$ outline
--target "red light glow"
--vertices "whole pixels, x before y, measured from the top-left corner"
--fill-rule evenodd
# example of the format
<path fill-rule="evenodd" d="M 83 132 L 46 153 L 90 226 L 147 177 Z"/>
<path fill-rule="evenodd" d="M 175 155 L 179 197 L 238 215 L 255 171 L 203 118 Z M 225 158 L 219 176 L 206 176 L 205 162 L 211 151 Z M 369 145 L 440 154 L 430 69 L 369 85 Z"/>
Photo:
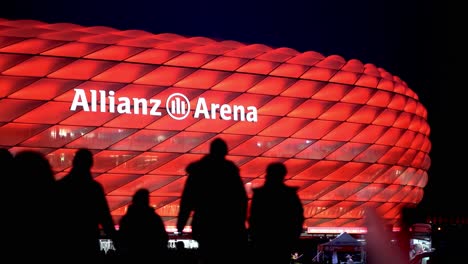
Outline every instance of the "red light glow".
<path fill-rule="evenodd" d="M 224 137 L 230 148 L 229 156 L 239 167 L 248 190 L 263 183 L 265 167 L 271 162 L 284 162 L 288 169 L 286 184 L 297 186 L 305 211 L 305 225 L 310 233 L 364 233 L 363 215 L 366 207 L 374 207 L 390 224 L 398 225 L 401 207 L 414 207 L 421 201 L 431 161 L 429 155 L 431 148 L 426 110 L 414 92 L 399 78 L 372 64 L 365 64 L 355 59 L 347 61 L 338 55 L 326 56 L 313 51 L 301 53 L 289 48 L 273 48 L 259 44 L 248 45 L 234 41 L 218 41 L 201 37 L 185 37 L 174 34 L 153 34 L 136 30 L 122 31 L 106 27 L 89 27 L 67 24 L 49 24 L 38 21 L 0 19 L 0 146 L 15 152 L 25 149 L 34 149 L 46 154 L 59 178 L 70 169 L 74 149 L 84 147 L 92 149 L 96 161 L 93 170 L 95 178 L 104 185 L 110 207 L 116 222 L 123 215 L 134 191 L 143 186 L 151 190 L 151 202 L 164 220 L 168 230 L 174 230 L 182 187 L 186 179 L 184 166 L 208 152 L 209 141 L 215 137 Z M 73 112 L 70 107 L 76 98 L 76 88 L 91 98 L 91 91 L 102 91 L 107 97 L 88 103 L 97 105 L 95 113 L 80 106 Z M 145 114 L 131 112 L 135 98 L 145 99 L 149 106 Z M 188 114 L 186 118 L 175 119 L 171 114 Z M 182 94 L 170 103 L 166 101 L 174 94 Z"/>

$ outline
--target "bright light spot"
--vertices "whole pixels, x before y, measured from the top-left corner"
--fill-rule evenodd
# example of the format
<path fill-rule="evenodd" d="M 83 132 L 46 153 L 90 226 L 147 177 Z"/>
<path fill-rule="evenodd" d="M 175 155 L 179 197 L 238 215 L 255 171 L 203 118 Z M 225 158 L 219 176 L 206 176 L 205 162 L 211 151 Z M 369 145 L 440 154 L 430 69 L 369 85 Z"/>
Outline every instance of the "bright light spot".
<path fill-rule="evenodd" d="M 60 128 L 59 131 L 59 136 L 62 137 L 66 137 L 69 131 L 70 130 L 66 129 Z"/>

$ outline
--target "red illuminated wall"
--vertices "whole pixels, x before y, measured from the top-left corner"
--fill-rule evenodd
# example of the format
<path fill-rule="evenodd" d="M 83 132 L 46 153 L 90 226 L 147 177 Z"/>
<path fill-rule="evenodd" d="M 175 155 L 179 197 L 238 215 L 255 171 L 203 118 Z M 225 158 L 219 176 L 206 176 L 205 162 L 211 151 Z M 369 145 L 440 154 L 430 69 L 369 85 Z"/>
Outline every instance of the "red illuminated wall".
<path fill-rule="evenodd" d="M 217 41 L 202 37 L 185 37 L 174 34 L 154 34 L 137 30 L 122 31 L 106 27 L 84 27 L 68 23 L 50 24 L 37 21 L 13 21 L 0 19 L 0 147 L 6 147 L 15 153 L 24 149 L 34 149 L 46 154 L 59 178 L 70 168 L 72 156 L 77 148 L 86 147 L 93 149 L 95 161 L 93 171 L 96 179 L 104 185 L 112 212 L 116 220 L 123 214 L 136 188 L 145 187 L 151 191 L 151 202 L 169 226 L 174 226 L 179 206 L 179 199 L 185 179 L 185 165 L 207 153 L 210 140 L 218 136 L 226 140 L 230 148 L 230 158 L 239 166 L 250 196 L 252 187 L 262 184 L 265 168 L 271 162 L 284 162 L 288 169 L 287 184 L 297 186 L 304 206 L 307 227 L 363 227 L 363 209 L 367 206 L 375 207 L 390 223 L 397 224 L 402 206 L 415 206 L 422 198 L 428 176 L 430 143 L 426 109 L 405 82 L 373 64 L 365 64 L 355 59 L 347 61 L 338 55 L 326 56 L 312 51 L 301 53 L 289 48 L 273 48 L 259 44 L 248 45 L 233 41 Z M 161 100 L 160 115 L 142 114 L 112 112 L 108 100 L 102 108 L 96 105 L 97 112 L 85 111 L 79 106 L 72 112 L 71 106 L 75 96 L 75 89 L 82 89 L 89 99 L 92 91 L 115 92 L 115 98 L 140 98 Z M 195 104 L 203 97 L 211 109 L 211 103 L 255 107 L 258 115 L 256 121 L 225 120 L 218 116 L 213 119 L 193 116 Z M 188 117 L 178 120 L 170 116 L 164 102 L 175 92 L 187 97 L 192 108 Z"/>

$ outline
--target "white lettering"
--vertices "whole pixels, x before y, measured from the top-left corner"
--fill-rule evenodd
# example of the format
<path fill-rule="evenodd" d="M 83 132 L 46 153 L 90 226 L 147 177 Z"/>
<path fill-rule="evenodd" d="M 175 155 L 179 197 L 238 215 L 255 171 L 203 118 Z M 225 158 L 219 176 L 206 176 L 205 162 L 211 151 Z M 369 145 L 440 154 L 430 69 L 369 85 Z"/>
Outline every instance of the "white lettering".
<path fill-rule="evenodd" d="M 246 118 L 248 122 L 256 122 L 258 121 L 258 117 L 257 108 L 253 106 L 248 106 L 247 109 L 249 111 L 246 115 Z"/>
<path fill-rule="evenodd" d="M 157 111 L 159 107 L 161 104 L 161 100 L 155 99 L 150 99 L 150 104 L 154 104 L 153 105 L 150 111 L 150 115 L 159 116 L 160 116 L 163 114 L 159 111 Z"/>
<path fill-rule="evenodd" d="M 221 119 L 226 120 L 231 120 L 231 113 L 232 115 L 231 109 L 229 105 L 228 105 L 225 104 L 220 107 L 220 115 Z"/>
<path fill-rule="evenodd" d="M 91 110 L 92 112 L 96 112 L 97 110 L 97 94 L 96 90 L 90 90 L 91 96 Z"/>
<path fill-rule="evenodd" d="M 73 90 L 75 91 L 74 99 L 70 108 L 71 111 L 76 111 L 77 106 L 81 106 L 85 112 L 88 112 L 89 110 L 88 102 L 87 100 L 85 91 L 83 89 L 79 89 L 77 88 Z"/>
<path fill-rule="evenodd" d="M 216 119 L 216 115 L 217 109 L 221 108 L 220 107 L 220 105 L 218 104 L 211 104 L 211 119 Z"/>
<path fill-rule="evenodd" d="M 100 97 L 100 111 L 102 112 L 106 112 L 106 91 L 102 90 L 99 91 Z"/>
<path fill-rule="evenodd" d="M 199 118 L 200 114 L 203 114 L 205 119 L 210 119 L 210 118 L 207 105 L 205 99 L 203 98 L 199 98 L 197 102 L 196 109 L 195 108 L 194 118 Z"/>
<path fill-rule="evenodd" d="M 131 108 L 130 99 L 126 97 L 119 97 L 118 100 L 120 102 L 122 102 L 117 105 L 117 112 L 121 114 L 131 114 Z"/>
<path fill-rule="evenodd" d="M 83 111 L 88 112 L 97 112 L 99 107 L 99 112 L 106 112 L 124 114 L 137 114 L 147 115 L 149 106 L 151 108 L 149 114 L 153 116 L 162 116 L 162 112 L 158 110 L 162 103 L 162 101 L 158 99 L 132 98 L 124 97 L 116 97 L 114 91 L 96 90 L 89 90 L 90 95 L 90 101 L 84 89 L 74 88 L 75 94 L 70 109 L 72 111 L 76 111 L 78 107 L 82 107 Z M 201 97 L 197 100 L 196 107 L 194 111 L 194 118 L 216 119 L 241 121 L 258 122 L 258 117 L 257 108 L 254 106 L 248 106 L 211 103 L 209 106 L 205 98 Z M 176 98 L 172 103 L 172 108 L 176 114 L 182 114 L 191 106 L 186 107 L 184 103 L 180 98 Z"/>
<path fill-rule="evenodd" d="M 147 114 L 147 100 L 143 98 L 133 98 L 133 102 L 134 114 L 139 114 L 139 109 L 141 108 L 142 110 L 142 114 L 145 115 Z M 140 105 L 141 103 L 141 106 Z"/>
<path fill-rule="evenodd" d="M 115 92 L 113 91 L 109 91 L 109 111 L 110 113 L 114 113 L 115 111 L 115 98 L 113 97 L 115 94 Z"/>
<path fill-rule="evenodd" d="M 234 108 L 234 119 L 235 121 L 239 120 L 238 118 L 240 115 L 240 120 L 243 121 L 245 120 L 245 110 L 243 106 L 241 106 L 235 105 Z"/>
<path fill-rule="evenodd" d="M 201 114 L 207 119 L 217 119 L 218 110 L 219 108 L 219 115 L 222 120 L 232 120 L 230 119 L 244 121 L 246 120 L 250 122 L 257 122 L 258 120 L 257 108 L 253 106 L 248 106 L 247 109 L 249 111 L 246 115 L 245 107 L 241 105 L 234 105 L 232 106 L 228 104 L 222 104 L 222 105 L 214 103 L 211 104 L 210 110 L 209 110 L 205 99 L 201 97 L 197 100 L 197 104 L 194 115 L 194 118 L 199 118 Z"/>

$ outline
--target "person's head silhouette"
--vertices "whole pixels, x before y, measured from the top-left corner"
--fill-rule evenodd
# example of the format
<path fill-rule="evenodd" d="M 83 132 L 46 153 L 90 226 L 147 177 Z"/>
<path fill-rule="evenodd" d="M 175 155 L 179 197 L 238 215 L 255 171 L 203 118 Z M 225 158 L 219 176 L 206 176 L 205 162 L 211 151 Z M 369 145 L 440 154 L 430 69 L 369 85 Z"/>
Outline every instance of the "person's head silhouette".
<path fill-rule="evenodd" d="M 228 151 L 228 147 L 226 143 L 223 139 L 219 138 L 217 138 L 213 140 L 210 145 L 210 155 L 214 157 L 223 158 L 227 155 Z"/>
<path fill-rule="evenodd" d="M 73 159 L 73 167 L 74 169 L 83 170 L 90 170 L 93 165 L 93 155 L 91 151 L 87 149 L 78 149 L 75 154 L 74 158 Z"/>
<path fill-rule="evenodd" d="M 42 153 L 35 151 L 30 150 L 26 150 L 18 153 L 14 156 L 14 167 L 16 175 L 20 178 L 25 182 L 27 182 L 30 187 L 40 190 L 41 186 L 49 186 L 53 184 L 55 180 L 51 166 L 48 160 Z"/>
<path fill-rule="evenodd" d="M 275 163 L 272 163 L 267 166 L 265 179 L 267 184 L 273 184 L 275 185 L 280 184 L 284 181 L 285 177 L 287 174 L 287 170 L 286 166 L 282 163 L 278 162 L 273 162 Z"/>
<path fill-rule="evenodd" d="M 149 197 L 150 195 L 149 190 L 145 189 L 146 188 L 141 188 L 136 191 L 132 198 L 132 204 L 134 205 L 141 206 L 145 206 L 149 205 Z"/>

